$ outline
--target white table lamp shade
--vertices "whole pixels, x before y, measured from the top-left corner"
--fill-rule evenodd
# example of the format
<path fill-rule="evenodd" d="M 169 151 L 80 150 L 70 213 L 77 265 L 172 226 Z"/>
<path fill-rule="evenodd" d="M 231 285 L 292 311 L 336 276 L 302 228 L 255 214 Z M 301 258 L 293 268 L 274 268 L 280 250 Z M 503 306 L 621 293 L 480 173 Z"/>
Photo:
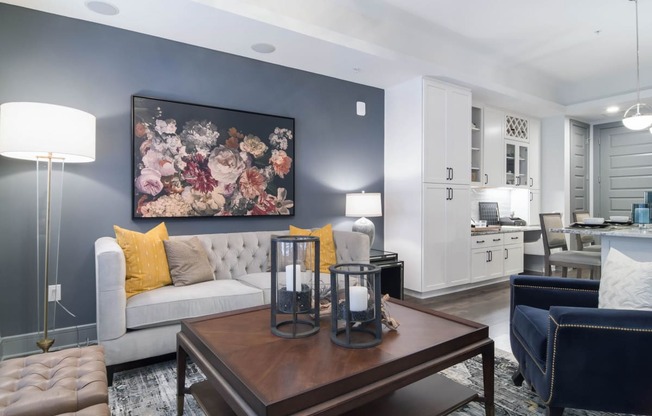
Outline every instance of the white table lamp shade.
<path fill-rule="evenodd" d="M 381 193 L 366 193 L 346 193 L 346 200 L 345 215 L 348 217 L 378 217 L 382 216 Z"/>
<path fill-rule="evenodd" d="M 51 154 L 54 162 L 76 163 L 91 162 L 95 160 L 95 143 L 96 121 L 94 116 L 83 111 L 67 107 L 49 104 L 26 102 L 12 102 L 0 105 L 0 154 L 7 157 L 28 160 L 34 160 L 41 157 L 46 158 Z"/>

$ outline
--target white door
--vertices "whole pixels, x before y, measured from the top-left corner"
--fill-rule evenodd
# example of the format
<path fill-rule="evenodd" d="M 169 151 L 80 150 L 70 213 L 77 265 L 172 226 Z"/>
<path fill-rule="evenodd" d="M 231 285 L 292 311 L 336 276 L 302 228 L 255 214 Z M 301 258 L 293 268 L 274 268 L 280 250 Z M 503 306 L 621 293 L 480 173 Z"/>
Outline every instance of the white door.
<path fill-rule="evenodd" d="M 504 275 L 510 275 L 522 273 L 524 269 L 524 253 L 523 244 L 518 245 L 508 245 L 504 247 L 504 260 L 503 264 L 504 268 Z"/>
<path fill-rule="evenodd" d="M 487 249 L 478 249 L 471 252 L 471 281 L 474 282 L 484 280 L 487 274 L 487 264 L 489 260 L 489 255 Z"/>
<path fill-rule="evenodd" d="M 482 152 L 483 154 L 483 172 L 482 185 L 488 187 L 497 187 L 504 186 L 504 171 L 503 167 L 505 162 L 503 128 L 504 112 L 488 107 L 484 107 L 484 132 Z"/>
<path fill-rule="evenodd" d="M 440 183 L 448 182 L 450 175 L 450 167 L 447 163 L 446 154 L 447 116 L 446 104 L 447 100 L 447 92 L 444 86 L 436 83 L 425 81 L 423 88 L 423 134 L 424 158 L 423 163 L 424 169 L 423 176 L 423 182 Z M 470 149 L 466 148 L 465 153 L 468 155 Z"/>
<path fill-rule="evenodd" d="M 539 218 L 541 202 L 541 191 L 537 190 L 529 190 L 529 218 L 528 225 L 540 225 L 540 218 Z"/>
<path fill-rule="evenodd" d="M 470 187 L 441 184 L 424 184 L 424 198 L 423 269 L 422 276 L 423 286 L 422 291 L 430 291 L 469 282 L 470 276 Z"/>
<path fill-rule="evenodd" d="M 423 220 L 424 228 L 423 232 L 422 275 L 422 286 L 421 291 L 435 290 L 445 287 L 446 283 L 446 262 L 447 234 L 445 230 L 446 218 L 446 207 L 449 196 L 449 187 L 443 184 L 432 184 L 426 183 L 423 187 Z"/>
<path fill-rule="evenodd" d="M 446 210 L 445 225 L 447 238 L 446 255 L 446 280 L 448 286 L 452 286 L 470 282 L 470 246 L 471 242 L 470 227 L 471 205 L 471 191 L 469 186 L 449 186 L 450 191 L 450 195 L 446 205 Z"/>
<path fill-rule="evenodd" d="M 471 144 L 471 95 L 469 91 L 465 90 L 449 89 L 447 95 L 446 163 L 450 169 L 450 183 L 459 184 L 471 184 L 471 179 L 469 173 L 471 166 L 471 156 L 470 152 Z"/>
<path fill-rule="evenodd" d="M 643 202 L 643 192 L 652 190 L 652 136 L 647 129 L 642 131 L 632 131 L 620 125 L 610 128 L 599 129 L 600 166 L 599 170 L 600 186 L 599 209 L 598 216 L 607 218 L 613 215 L 631 215 L 631 204 Z"/>
<path fill-rule="evenodd" d="M 540 138 L 541 124 L 538 119 L 529 119 L 529 174 L 530 178 L 528 184 L 529 188 L 539 190 L 541 189 L 541 161 Z"/>

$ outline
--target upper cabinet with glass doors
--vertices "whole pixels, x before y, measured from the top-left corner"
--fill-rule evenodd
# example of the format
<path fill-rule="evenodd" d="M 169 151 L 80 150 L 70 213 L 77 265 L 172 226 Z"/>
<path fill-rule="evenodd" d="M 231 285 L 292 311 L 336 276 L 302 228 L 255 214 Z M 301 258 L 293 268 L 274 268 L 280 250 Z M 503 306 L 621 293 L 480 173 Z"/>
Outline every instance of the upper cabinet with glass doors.
<path fill-rule="evenodd" d="M 529 186 L 529 156 L 528 145 L 510 140 L 505 140 L 505 185 L 510 186 Z"/>

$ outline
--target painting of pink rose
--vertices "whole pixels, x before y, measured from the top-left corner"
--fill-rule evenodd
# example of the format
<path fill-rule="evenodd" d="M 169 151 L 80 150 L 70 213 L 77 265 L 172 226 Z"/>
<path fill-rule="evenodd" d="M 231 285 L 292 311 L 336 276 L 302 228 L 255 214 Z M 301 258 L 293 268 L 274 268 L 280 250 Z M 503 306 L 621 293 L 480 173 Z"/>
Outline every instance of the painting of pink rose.
<path fill-rule="evenodd" d="M 248 216 L 294 215 L 294 143 L 294 118 L 278 116 L 137 96 L 132 96 L 133 179 L 133 218 L 233 217 Z"/>

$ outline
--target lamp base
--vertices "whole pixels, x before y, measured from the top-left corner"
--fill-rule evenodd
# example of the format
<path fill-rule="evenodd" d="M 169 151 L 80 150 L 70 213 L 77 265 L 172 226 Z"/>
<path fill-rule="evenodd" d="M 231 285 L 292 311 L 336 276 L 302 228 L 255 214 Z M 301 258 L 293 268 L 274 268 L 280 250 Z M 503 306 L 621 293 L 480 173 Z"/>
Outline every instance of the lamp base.
<path fill-rule="evenodd" d="M 47 338 L 43 338 L 36 342 L 37 346 L 45 353 L 47 353 L 53 344 L 55 340 Z"/>
<path fill-rule="evenodd" d="M 370 220 L 365 217 L 361 217 L 353 223 L 352 231 L 362 233 L 368 235 L 370 240 L 370 247 L 372 246 L 375 238 L 375 225 Z"/>

